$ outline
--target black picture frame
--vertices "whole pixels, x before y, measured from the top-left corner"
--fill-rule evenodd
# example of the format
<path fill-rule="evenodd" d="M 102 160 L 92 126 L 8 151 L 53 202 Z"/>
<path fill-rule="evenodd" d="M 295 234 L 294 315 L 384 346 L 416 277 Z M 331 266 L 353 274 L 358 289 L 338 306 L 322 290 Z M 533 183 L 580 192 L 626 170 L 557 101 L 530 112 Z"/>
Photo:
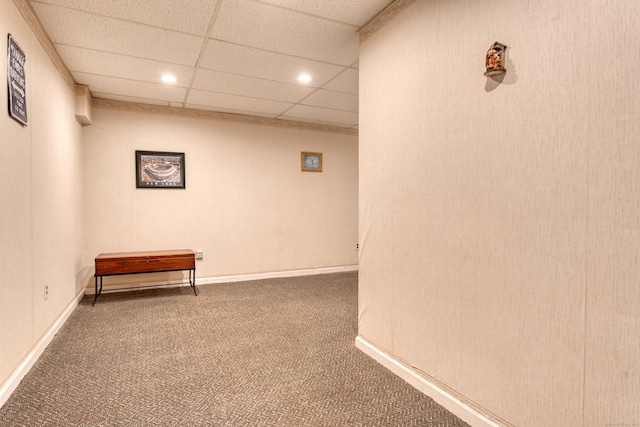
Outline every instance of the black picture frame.
<path fill-rule="evenodd" d="M 26 78 L 25 71 L 26 55 L 11 34 L 8 34 L 7 41 L 7 72 L 8 94 L 8 107 L 9 115 L 24 126 L 27 126 L 28 119 L 27 114 Z"/>
<path fill-rule="evenodd" d="M 185 176 L 185 154 L 177 152 L 149 151 L 135 150 L 136 170 L 136 188 L 173 189 L 186 189 Z"/>

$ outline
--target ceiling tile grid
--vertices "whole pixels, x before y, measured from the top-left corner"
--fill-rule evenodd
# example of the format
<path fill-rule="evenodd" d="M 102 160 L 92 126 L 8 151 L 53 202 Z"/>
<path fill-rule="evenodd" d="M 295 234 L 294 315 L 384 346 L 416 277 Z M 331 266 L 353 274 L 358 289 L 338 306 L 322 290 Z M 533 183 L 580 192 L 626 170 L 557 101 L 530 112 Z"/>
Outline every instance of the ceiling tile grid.
<path fill-rule="evenodd" d="M 358 95 L 331 91 L 323 89 L 320 89 L 300 102 L 301 104 L 305 105 L 329 108 L 339 110 L 353 112 L 358 112 Z"/>
<path fill-rule="evenodd" d="M 42 3 L 57 6 L 61 8 L 86 12 L 90 13 L 148 25 L 153 27 L 162 28 L 206 37 L 208 27 L 217 2 L 212 0 L 93 0 L 37 0 L 30 3 Z"/>
<path fill-rule="evenodd" d="M 169 63 L 107 52 L 65 45 L 59 45 L 56 50 L 64 57 L 67 68 L 73 73 L 81 73 L 106 76 L 130 80 L 159 83 L 163 74 L 171 74 L 177 78 L 175 86 L 188 87 L 196 67 Z"/>
<path fill-rule="evenodd" d="M 286 102 L 296 103 L 308 96 L 315 89 L 304 86 L 254 78 L 233 74 L 223 73 L 204 69 L 200 69 L 194 82 L 192 88 L 197 89 L 264 99 L 269 99 Z"/>
<path fill-rule="evenodd" d="M 181 102 L 184 98 L 186 94 L 187 88 L 170 85 L 166 85 L 158 83 L 146 82 L 115 78 L 109 76 L 89 74 L 78 72 L 71 72 L 76 80 L 89 87 L 93 91 L 100 93 L 114 93 L 119 95 L 137 98 L 142 102 L 146 99 L 157 101 L 168 101 Z"/>
<path fill-rule="evenodd" d="M 236 112 L 248 111 L 252 114 L 267 114 L 272 117 L 276 117 L 283 112 L 289 109 L 293 104 L 278 101 L 234 95 L 230 94 L 218 93 L 192 89 L 189 96 L 189 104 L 200 106 L 207 106 L 211 107 L 215 110 L 225 111 L 232 110 Z"/>
<path fill-rule="evenodd" d="M 296 120 L 305 120 L 313 122 L 334 125 L 340 125 L 344 126 L 357 121 L 358 113 L 309 106 L 301 105 L 295 105 L 280 118 Z"/>
<path fill-rule="evenodd" d="M 45 29 L 55 45 L 67 45 L 130 56 L 186 65 L 195 65 L 203 42 L 204 38 L 188 34 L 181 33 L 106 16 L 93 14 L 81 11 L 32 2 L 34 9 Z"/>
<path fill-rule="evenodd" d="M 262 3 L 274 5 L 282 7 L 339 22 L 347 23 L 354 26 L 360 27 L 367 23 L 367 21 L 385 8 L 389 4 L 389 0 L 363 1 L 330 0 L 316 1 L 283 0 L 261 0 Z"/>
<path fill-rule="evenodd" d="M 360 0 L 355 2 L 340 0 L 307 1 L 298 0 L 29 0 L 30 4 L 77 84 L 87 85 L 94 97 L 134 102 L 317 123 L 357 129 L 358 119 L 358 70 L 359 28 L 387 6 L 392 0 Z M 160 78 L 166 74 L 174 75 L 175 83 L 163 84 Z M 302 72 L 312 77 L 309 83 L 301 83 L 296 79 Z"/>
<path fill-rule="evenodd" d="M 287 83 L 297 83 L 296 77 L 302 73 L 308 73 L 313 76 L 313 80 L 306 86 L 318 87 L 329 81 L 344 70 L 344 66 L 336 65 L 304 58 L 295 57 L 275 52 L 266 51 L 251 47 L 210 39 L 208 43 L 200 64 L 201 68 L 260 78 Z"/>
<path fill-rule="evenodd" d="M 359 74 L 358 69 L 350 68 L 345 70 L 340 74 L 336 76 L 330 81 L 327 84 L 323 85 L 323 88 L 339 92 L 343 92 L 358 95 L 359 93 Z"/>
<path fill-rule="evenodd" d="M 212 38 L 303 58 L 314 59 L 339 65 L 347 66 L 358 60 L 358 27 L 331 21 L 305 14 L 252 1 L 223 1 L 221 10 L 211 35 Z"/>

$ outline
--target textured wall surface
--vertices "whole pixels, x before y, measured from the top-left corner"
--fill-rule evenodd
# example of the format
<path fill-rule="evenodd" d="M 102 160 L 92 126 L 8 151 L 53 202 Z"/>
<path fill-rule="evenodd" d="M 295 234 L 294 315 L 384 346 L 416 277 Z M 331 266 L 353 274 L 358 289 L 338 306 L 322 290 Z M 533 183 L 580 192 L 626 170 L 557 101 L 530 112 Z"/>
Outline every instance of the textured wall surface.
<path fill-rule="evenodd" d="M 640 103 L 639 4 L 634 1 L 605 2 L 564 0 L 462 2 L 419 0 L 362 44 L 360 66 L 360 272 L 359 335 L 509 422 L 519 426 L 600 426 L 640 422 L 640 340 L 638 332 L 640 307 L 639 265 L 640 249 Z M 484 77 L 484 55 L 495 40 L 507 45 L 507 73 L 501 80 Z"/>
<path fill-rule="evenodd" d="M 200 249 L 204 251 L 204 260 L 197 263 L 197 278 L 227 275 L 350 265 L 357 265 L 358 205 L 358 141 L 356 136 L 215 121 L 95 108 L 92 126 L 84 128 L 86 201 L 86 265 L 93 275 L 93 260 L 98 253 L 179 248 Z M 135 180 L 135 150 L 185 152 L 186 189 L 136 189 Z M 323 156 L 323 172 L 301 172 L 301 151 L 321 152 Z M 122 280 L 135 283 L 158 280 L 154 275 L 122 276 Z M 108 278 L 105 282 L 117 283 L 119 278 Z M 92 287 L 93 279 L 88 275 L 85 280 Z"/>
<path fill-rule="evenodd" d="M 81 129 L 75 118 L 75 95 L 46 54 L 13 2 L 4 1 L 0 3 L 0 31 L 6 44 L 6 36 L 9 32 L 19 44 L 26 55 L 26 83 L 28 126 L 24 127 L 7 114 L 7 54 L 0 56 L 0 94 L 5 108 L 0 117 L 0 367 L 0 385 L 4 382 L 45 332 L 82 289 L 83 225 L 82 156 Z M 49 297 L 44 299 L 44 283 L 49 286 Z"/>

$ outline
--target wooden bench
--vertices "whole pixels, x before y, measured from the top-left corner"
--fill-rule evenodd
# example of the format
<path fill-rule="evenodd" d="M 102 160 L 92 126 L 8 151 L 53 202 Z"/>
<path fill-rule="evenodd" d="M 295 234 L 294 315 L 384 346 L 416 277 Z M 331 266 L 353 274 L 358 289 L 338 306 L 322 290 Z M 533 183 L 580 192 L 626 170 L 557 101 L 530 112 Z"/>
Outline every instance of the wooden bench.
<path fill-rule="evenodd" d="M 195 283 L 195 253 L 191 250 L 167 250 L 163 251 L 134 252 L 114 253 L 106 253 L 98 255 L 95 259 L 95 289 L 94 306 L 102 290 L 102 280 L 104 276 L 148 273 L 189 270 L 189 284 L 193 288 L 195 296 L 197 294 Z"/>

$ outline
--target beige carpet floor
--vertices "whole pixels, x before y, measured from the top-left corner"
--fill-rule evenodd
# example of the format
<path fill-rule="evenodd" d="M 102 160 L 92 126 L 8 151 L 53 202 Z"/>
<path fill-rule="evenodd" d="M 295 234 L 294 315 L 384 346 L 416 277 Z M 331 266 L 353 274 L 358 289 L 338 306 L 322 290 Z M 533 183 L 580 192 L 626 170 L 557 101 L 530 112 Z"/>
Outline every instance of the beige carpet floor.
<path fill-rule="evenodd" d="M 197 296 L 187 287 L 102 295 L 94 307 L 90 297 L 84 298 L 46 350 L 0 411 L 0 426 L 411 426 L 465 426 L 467 425 L 357 349 L 354 344 L 357 333 L 357 272 L 199 286 Z"/>

